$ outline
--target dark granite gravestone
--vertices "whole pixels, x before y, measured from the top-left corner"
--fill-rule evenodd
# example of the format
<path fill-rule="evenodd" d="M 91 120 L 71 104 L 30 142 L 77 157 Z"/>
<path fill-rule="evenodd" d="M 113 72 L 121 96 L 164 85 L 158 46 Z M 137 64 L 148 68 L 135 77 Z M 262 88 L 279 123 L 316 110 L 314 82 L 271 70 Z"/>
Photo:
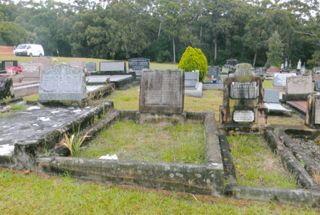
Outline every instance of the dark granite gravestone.
<path fill-rule="evenodd" d="M 143 72 L 141 81 L 140 90 L 140 94 L 139 109 L 141 113 L 171 114 L 180 114 L 183 112 L 184 104 L 184 83 L 183 72 L 178 70 L 172 71 L 171 69 L 166 71 L 147 71 Z"/>
<path fill-rule="evenodd" d="M 315 91 L 320 92 L 320 80 L 316 80 L 318 81 L 315 81 Z"/>
<path fill-rule="evenodd" d="M 100 62 L 100 71 L 103 72 L 117 72 L 126 73 L 126 63 L 124 62 Z"/>
<path fill-rule="evenodd" d="M 6 78 L 0 78 L 0 101 L 6 98 L 7 97 L 11 97 L 12 95 L 12 88 L 13 82 L 12 84 L 12 79 Z"/>
<path fill-rule="evenodd" d="M 136 75 L 141 76 L 141 75 L 144 70 L 148 70 L 150 67 L 150 59 L 144 58 L 131 58 L 133 59 L 129 59 L 128 63 L 129 69 L 129 71 L 131 71 L 136 73 Z"/>
<path fill-rule="evenodd" d="M 96 72 L 97 70 L 96 66 L 97 68 L 97 66 L 95 62 L 88 62 L 88 64 L 87 62 L 85 66 L 88 72 Z"/>
<path fill-rule="evenodd" d="M 220 70 L 221 69 L 217 66 L 209 66 L 208 69 L 208 77 L 209 75 L 211 79 L 212 77 L 212 76 L 217 79 L 219 78 Z"/>
<path fill-rule="evenodd" d="M 259 87 L 256 82 L 233 82 L 230 87 L 230 97 L 233 99 L 256 99 L 259 95 Z"/>
<path fill-rule="evenodd" d="M 55 65 L 44 71 L 42 73 L 39 90 L 40 102 L 49 102 L 53 101 L 64 102 L 64 101 L 79 102 L 86 98 L 86 93 L 85 74 L 83 69 L 64 64 Z"/>

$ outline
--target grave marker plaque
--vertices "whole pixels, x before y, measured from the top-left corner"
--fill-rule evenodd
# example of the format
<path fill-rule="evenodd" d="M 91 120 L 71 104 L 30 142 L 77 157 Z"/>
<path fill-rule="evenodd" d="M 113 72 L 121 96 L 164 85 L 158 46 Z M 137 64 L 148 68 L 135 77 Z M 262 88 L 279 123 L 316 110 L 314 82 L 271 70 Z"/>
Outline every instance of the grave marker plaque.
<path fill-rule="evenodd" d="M 183 72 L 178 70 L 173 71 L 169 70 L 167 71 L 147 71 L 143 72 L 141 81 L 140 90 L 140 96 L 139 109 L 141 113 L 147 113 L 170 114 L 179 114 L 183 112 L 184 104 L 184 85 Z"/>
<path fill-rule="evenodd" d="M 97 70 L 96 66 L 97 68 L 97 66 L 95 62 L 88 62 L 88 64 L 87 62 L 85 66 L 88 72 L 96 72 Z"/>
<path fill-rule="evenodd" d="M 100 62 L 100 71 L 105 72 L 120 72 L 125 73 L 126 71 L 126 63 L 124 62 Z"/>
<path fill-rule="evenodd" d="M 148 70 L 150 67 L 150 60 L 146 58 L 131 58 L 133 59 L 129 59 L 128 64 L 130 72 L 131 70 L 137 74 L 135 75 L 141 76 L 141 75 L 144 70 Z"/>
<path fill-rule="evenodd" d="M 62 65 L 57 65 L 53 66 L 42 72 L 39 90 L 40 102 L 60 101 L 75 101 L 80 102 L 86 97 L 86 93 L 85 74 L 83 69 L 64 64 L 60 64 Z"/>
<path fill-rule="evenodd" d="M 259 88 L 256 82 L 233 82 L 230 87 L 230 97 L 233 99 L 256 99 L 259 95 Z"/>
<path fill-rule="evenodd" d="M 235 112 L 234 110 L 233 116 L 233 120 L 236 122 L 245 123 L 249 123 L 254 122 L 255 118 L 254 116 L 254 112 L 249 110 L 236 110 Z"/>
<path fill-rule="evenodd" d="M 286 94 L 309 94 L 313 93 L 313 88 L 312 77 L 310 76 L 298 76 L 294 77 L 288 77 L 287 79 L 286 90 Z"/>

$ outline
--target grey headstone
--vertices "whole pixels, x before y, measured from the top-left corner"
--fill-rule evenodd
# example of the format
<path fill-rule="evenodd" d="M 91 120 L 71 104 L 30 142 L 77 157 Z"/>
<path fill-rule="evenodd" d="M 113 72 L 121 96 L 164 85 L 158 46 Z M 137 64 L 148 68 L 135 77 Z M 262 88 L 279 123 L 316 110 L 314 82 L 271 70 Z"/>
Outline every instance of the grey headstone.
<path fill-rule="evenodd" d="M 32 63 L 37 63 L 41 65 L 40 67 L 41 71 L 42 71 L 48 68 L 52 65 L 52 61 L 50 57 L 36 57 L 32 58 Z"/>
<path fill-rule="evenodd" d="M 287 82 L 287 78 L 289 77 L 293 77 L 297 75 L 294 73 L 276 73 L 278 74 L 274 74 L 273 85 L 275 87 L 285 87 Z"/>
<path fill-rule="evenodd" d="M 20 63 L 20 67 L 21 66 L 23 67 L 23 71 L 21 75 L 23 76 L 23 81 L 35 81 L 39 82 L 40 80 L 41 73 L 40 68 L 41 68 L 41 64 L 35 63 Z"/>
<path fill-rule="evenodd" d="M 315 96 L 315 105 L 314 103 L 315 111 L 315 120 L 314 118 L 315 124 L 319 125 L 320 123 L 320 98 L 319 96 Z"/>
<path fill-rule="evenodd" d="M 315 91 L 320 92 L 320 80 L 316 80 L 315 83 Z"/>
<path fill-rule="evenodd" d="M 150 59 L 144 58 L 131 58 L 133 59 L 129 59 L 128 63 L 129 71 L 133 71 L 134 72 L 138 75 L 141 76 L 142 72 L 145 70 L 151 69 L 150 68 Z"/>
<path fill-rule="evenodd" d="M 313 86 L 312 77 L 310 76 L 298 76 L 294 77 L 289 77 L 287 78 L 286 89 L 286 94 L 308 94 L 313 93 Z"/>
<path fill-rule="evenodd" d="M 259 95 L 259 87 L 256 82 L 233 82 L 231 85 L 230 96 L 231 98 L 236 99 L 256 99 Z"/>
<path fill-rule="evenodd" d="M 86 79 L 86 83 L 89 85 L 96 85 L 105 84 L 109 82 L 110 82 L 110 76 L 104 75 L 93 75 L 91 76 L 87 76 Z"/>
<path fill-rule="evenodd" d="M 85 74 L 83 69 L 64 64 L 55 65 L 42 72 L 39 90 L 40 102 L 60 101 L 75 101 L 80 102 L 86 97 L 86 93 Z"/>
<path fill-rule="evenodd" d="M 184 85 L 183 72 L 178 70 L 169 70 L 165 71 L 147 71 L 143 72 L 141 80 L 140 90 L 140 94 L 139 109 L 141 113 L 147 113 L 170 114 L 179 114 L 183 112 L 184 104 Z"/>
<path fill-rule="evenodd" d="M 88 72 L 96 72 L 97 70 L 96 66 L 97 68 L 97 66 L 95 62 L 88 62 L 88 64 L 87 62 L 85 66 Z"/>
<path fill-rule="evenodd" d="M 0 101 L 6 98 L 6 97 L 10 97 L 12 94 L 12 86 L 13 84 L 12 79 L 6 78 L 1 78 L 0 76 Z"/>
<path fill-rule="evenodd" d="M 197 85 L 199 81 L 199 72 L 197 71 L 195 72 L 185 72 L 185 83 L 184 81 L 185 88 L 196 88 Z"/>
<path fill-rule="evenodd" d="M 214 76 L 214 78 L 218 78 L 219 76 L 220 71 L 219 73 L 220 68 L 217 66 L 211 66 L 209 67 L 208 68 L 208 75 L 210 76 Z"/>
<path fill-rule="evenodd" d="M 280 103 L 279 98 L 279 92 L 276 90 L 269 89 L 265 89 L 264 92 L 264 102 L 267 103 Z"/>
<path fill-rule="evenodd" d="M 100 62 L 100 71 L 105 72 L 121 72 L 125 73 L 126 71 L 126 66 L 125 62 Z"/>

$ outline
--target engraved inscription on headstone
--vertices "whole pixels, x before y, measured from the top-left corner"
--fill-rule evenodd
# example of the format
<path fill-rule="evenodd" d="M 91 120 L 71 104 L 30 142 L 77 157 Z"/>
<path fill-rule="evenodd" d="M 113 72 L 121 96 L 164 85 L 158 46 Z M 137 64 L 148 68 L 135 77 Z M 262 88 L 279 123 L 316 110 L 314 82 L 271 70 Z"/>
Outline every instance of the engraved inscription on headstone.
<path fill-rule="evenodd" d="M 310 76 L 298 76 L 294 77 L 288 77 L 287 79 L 286 90 L 286 94 L 309 94 L 313 93 L 313 88 L 312 77 Z"/>
<path fill-rule="evenodd" d="M 132 71 L 136 73 L 136 75 L 142 76 L 141 75 L 143 71 L 144 70 L 148 70 L 150 67 L 150 60 L 146 58 L 131 58 L 133 59 L 129 59 L 128 63 L 129 69 L 129 71 Z"/>
<path fill-rule="evenodd" d="M 100 71 L 105 72 L 121 72 L 125 73 L 126 71 L 126 66 L 125 62 L 100 62 Z"/>
<path fill-rule="evenodd" d="M 147 71 L 143 72 L 141 81 L 140 90 L 140 101 L 139 106 L 140 112 L 145 113 L 166 113 L 177 114 L 183 112 L 184 100 L 184 87 L 183 74 L 180 70 L 172 71 Z"/>
<path fill-rule="evenodd" d="M 249 123 L 254 122 L 255 118 L 254 116 L 254 112 L 249 110 L 245 110 L 241 111 L 237 110 L 239 111 L 234 111 L 233 116 L 234 123 L 235 122 L 245 122 Z"/>
<path fill-rule="evenodd" d="M 245 83 L 239 82 L 233 82 L 230 87 L 230 97 L 234 99 L 256 99 L 259 95 L 259 88 L 256 82 L 243 82 Z"/>
<path fill-rule="evenodd" d="M 85 76 L 83 69 L 64 64 L 60 64 L 62 65 L 57 65 L 53 66 L 46 70 L 42 72 L 39 90 L 40 101 L 44 102 L 53 101 L 80 101 L 86 97 L 86 93 Z"/>

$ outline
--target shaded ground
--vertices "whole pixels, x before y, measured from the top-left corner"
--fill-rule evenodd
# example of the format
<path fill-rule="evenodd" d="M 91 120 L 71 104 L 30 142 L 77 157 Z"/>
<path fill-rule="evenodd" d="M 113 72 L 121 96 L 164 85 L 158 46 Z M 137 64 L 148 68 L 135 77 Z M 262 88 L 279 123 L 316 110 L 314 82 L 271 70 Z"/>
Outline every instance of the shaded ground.
<path fill-rule="evenodd" d="M 235 165 L 236 169 L 237 181 L 239 185 L 261 187 L 269 187 L 292 188 L 296 188 L 294 177 L 282 167 L 281 163 L 278 157 L 272 153 L 267 144 L 262 136 L 258 135 L 247 135 L 243 134 L 239 135 L 238 134 L 227 137 L 231 147 L 231 151 Z"/>
<path fill-rule="evenodd" d="M 205 136 L 204 127 L 199 123 L 189 123 L 173 125 L 169 124 L 145 124 L 141 125 L 131 121 L 121 121 L 115 123 L 109 128 L 102 131 L 94 140 L 89 143 L 89 146 L 80 152 L 79 157 L 98 158 L 103 155 L 110 154 L 108 155 L 116 154 L 120 160 L 139 160 L 155 162 L 170 162 L 187 163 L 200 164 L 205 162 Z"/>

